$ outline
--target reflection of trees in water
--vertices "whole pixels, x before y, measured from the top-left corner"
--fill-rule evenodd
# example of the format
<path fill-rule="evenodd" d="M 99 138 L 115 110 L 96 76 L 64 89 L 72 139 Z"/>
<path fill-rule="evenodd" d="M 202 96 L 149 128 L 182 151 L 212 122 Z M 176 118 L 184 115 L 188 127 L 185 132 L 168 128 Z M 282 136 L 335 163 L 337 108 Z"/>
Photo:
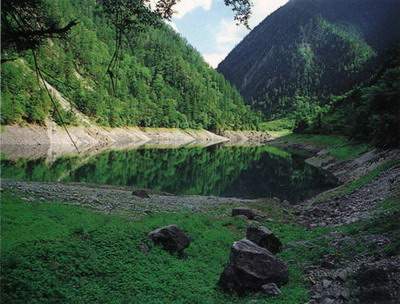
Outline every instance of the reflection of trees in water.
<path fill-rule="evenodd" d="M 241 193 L 241 197 L 248 197 L 252 198 L 261 197 L 272 197 L 274 196 L 294 202 L 297 202 L 336 185 L 336 180 L 330 175 L 316 168 L 306 164 L 303 159 L 295 156 L 288 158 L 283 158 L 272 154 L 264 153 L 259 160 L 251 165 L 248 169 L 243 171 L 233 184 L 231 184 L 223 194 L 229 196 L 233 196 L 237 193 Z"/>
<path fill-rule="evenodd" d="M 234 196 L 255 197 L 277 196 L 287 199 L 298 198 L 310 193 L 314 194 L 316 188 L 327 188 L 326 177 L 319 171 L 304 164 L 303 160 L 291 156 L 287 153 L 275 148 L 265 146 L 263 147 L 229 147 L 187 148 L 166 150 L 156 149 L 148 149 L 125 151 L 110 151 L 84 160 L 77 158 L 62 158 L 51 164 L 47 164 L 42 160 L 29 161 L 23 160 L 16 162 L 2 161 L 2 176 L 21 180 L 54 181 L 59 180 L 130 186 L 160 190 L 179 194 L 230 195 Z"/>

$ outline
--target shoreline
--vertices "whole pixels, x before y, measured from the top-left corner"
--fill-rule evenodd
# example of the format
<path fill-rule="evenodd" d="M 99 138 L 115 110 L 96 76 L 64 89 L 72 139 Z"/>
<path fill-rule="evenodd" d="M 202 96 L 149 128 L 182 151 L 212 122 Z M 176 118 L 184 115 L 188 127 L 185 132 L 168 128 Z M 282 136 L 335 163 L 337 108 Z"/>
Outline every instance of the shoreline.
<path fill-rule="evenodd" d="M 159 146 L 165 148 L 177 148 L 185 146 L 208 146 L 223 143 L 229 143 L 230 145 L 261 144 L 273 139 L 267 132 L 247 131 L 226 131 L 219 135 L 206 130 L 183 129 L 169 128 L 147 128 L 131 127 L 109 128 L 98 126 L 72 126 L 68 127 L 68 131 L 77 147 L 78 147 L 79 153 L 76 149 L 70 139 L 67 132 L 61 127 L 52 122 L 49 122 L 44 126 L 29 124 L 23 126 L 15 125 L 10 125 L 2 126 L 1 139 L 0 147 L 3 153 L 13 160 L 20 158 L 27 158 L 34 159 L 43 157 L 52 160 L 64 155 L 83 153 L 98 153 L 105 150 L 112 149 L 134 149 L 146 145 L 150 145 Z"/>

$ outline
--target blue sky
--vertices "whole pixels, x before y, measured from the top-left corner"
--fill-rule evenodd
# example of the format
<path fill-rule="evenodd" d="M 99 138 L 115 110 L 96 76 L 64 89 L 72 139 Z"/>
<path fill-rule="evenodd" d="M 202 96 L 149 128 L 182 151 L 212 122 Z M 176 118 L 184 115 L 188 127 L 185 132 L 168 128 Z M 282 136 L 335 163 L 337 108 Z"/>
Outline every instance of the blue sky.
<path fill-rule="evenodd" d="M 233 14 L 231 10 L 223 4 L 224 0 L 182 0 L 175 6 L 176 14 L 172 21 L 171 26 L 181 34 L 192 45 L 202 54 L 204 58 L 211 66 L 216 67 L 221 60 L 238 44 L 249 31 L 243 26 L 237 26 L 233 18 Z M 289 0 L 253 0 L 253 14 L 250 20 L 251 27 L 255 26 L 271 13 L 286 3 Z"/>

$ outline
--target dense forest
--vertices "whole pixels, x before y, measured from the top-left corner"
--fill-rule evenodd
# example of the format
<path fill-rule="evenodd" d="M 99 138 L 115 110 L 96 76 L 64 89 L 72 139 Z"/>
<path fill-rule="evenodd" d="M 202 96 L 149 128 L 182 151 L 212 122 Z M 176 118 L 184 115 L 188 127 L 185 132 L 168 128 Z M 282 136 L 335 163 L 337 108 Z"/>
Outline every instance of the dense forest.
<path fill-rule="evenodd" d="M 400 145 L 400 46 L 398 48 L 389 53 L 381 69 L 374 75 L 370 81 L 362 85 L 356 87 L 342 95 L 329 97 L 328 104 L 322 107 L 316 105 L 309 107 L 305 107 L 294 114 L 296 121 L 295 131 L 305 133 L 342 134 L 359 141 L 368 142 L 378 146 L 385 147 L 396 146 Z"/>
<path fill-rule="evenodd" d="M 400 28 L 400 2 L 396 0 L 292 0 L 268 17 L 251 32 L 228 56 L 217 69 L 238 88 L 247 101 L 254 109 L 261 110 L 269 118 L 281 117 L 316 105 L 323 106 L 329 103 L 331 95 L 340 95 L 350 90 L 355 86 L 370 81 L 371 77 L 379 70 L 387 57 L 387 51 L 400 41 L 400 32 L 396 29 Z"/>
<path fill-rule="evenodd" d="M 140 29 L 129 40 L 129 46 L 124 46 L 120 53 L 120 59 L 114 73 L 114 84 L 106 73 L 115 48 L 115 30 L 104 12 L 104 8 L 94 0 L 46 0 L 46 9 L 51 16 L 65 24 L 71 20 L 78 20 L 78 25 L 73 27 L 67 40 L 49 39 L 37 52 L 38 64 L 43 73 L 45 80 L 71 102 L 71 107 L 75 107 L 91 118 L 93 122 L 106 126 L 123 126 L 201 128 L 212 130 L 227 129 L 254 129 L 261 117 L 248 109 L 239 93 L 224 78 L 205 63 L 199 53 L 190 46 L 168 26 L 163 23 L 159 26 L 139 25 Z M 43 87 L 39 85 L 35 72 L 34 57 L 29 51 L 22 58 L 2 63 L 2 85 L 1 123 L 6 124 L 26 122 L 42 124 L 51 115 L 56 122 L 62 123 Z M 72 110 L 58 105 L 64 122 L 71 124 L 76 123 L 76 118 Z"/>

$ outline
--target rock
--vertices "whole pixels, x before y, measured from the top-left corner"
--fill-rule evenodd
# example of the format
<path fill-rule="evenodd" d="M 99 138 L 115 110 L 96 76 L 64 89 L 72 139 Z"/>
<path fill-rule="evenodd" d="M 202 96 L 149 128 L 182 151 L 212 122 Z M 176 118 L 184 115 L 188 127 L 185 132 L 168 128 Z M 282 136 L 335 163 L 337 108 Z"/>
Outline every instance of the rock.
<path fill-rule="evenodd" d="M 150 198 L 150 197 L 147 191 L 143 190 L 133 190 L 132 195 L 142 198 Z"/>
<path fill-rule="evenodd" d="M 162 245 L 164 249 L 172 253 L 176 252 L 182 254 L 184 249 L 188 247 L 191 241 L 187 235 L 180 229 L 175 225 L 168 225 L 170 226 L 163 227 L 155 230 L 149 233 L 148 236 L 154 243 Z"/>
<path fill-rule="evenodd" d="M 322 284 L 323 288 L 325 288 L 325 289 L 329 287 L 332 283 L 332 281 L 325 279 L 323 279 Z"/>
<path fill-rule="evenodd" d="M 324 268 L 329 269 L 334 269 L 336 265 L 336 260 L 334 256 L 332 255 L 325 255 L 322 260 L 321 262 L 321 266 Z"/>
<path fill-rule="evenodd" d="M 354 275 L 355 283 L 359 286 L 358 290 L 351 294 L 358 300 L 358 303 L 369 304 L 381 303 L 390 304 L 398 304 L 400 297 L 400 257 L 396 256 L 390 258 L 381 260 L 376 262 L 367 263 L 361 266 Z"/>
<path fill-rule="evenodd" d="M 339 279 L 344 282 L 346 281 L 348 274 L 348 272 L 344 269 L 342 270 L 341 270 L 337 273 L 336 278 Z"/>
<path fill-rule="evenodd" d="M 268 284 L 262 285 L 262 287 L 261 288 L 263 293 L 270 296 L 277 296 L 281 294 L 281 292 L 278 286 L 274 283 L 270 283 Z"/>
<path fill-rule="evenodd" d="M 321 302 L 321 304 L 334 304 L 335 302 L 335 300 L 329 297 L 324 298 Z"/>
<path fill-rule="evenodd" d="M 232 216 L 237 216 L 241 215 L 245 216 L 249 219 L 252 220 L 256 217 L 257 213 L 252 209 L 243 207 L 240 207 L 232 209 Z"/>
<path fill-rule="evenodd" d="M 282 251 L 282 244 L 280 240 L 267 228 L 262 226 L 259 227 L 255 226 L 249 226 L 247 229 L 246 235 L 247 239 L 268 250 L 274 254 L 278 253 Z"/>
<path fill-rule="evenodd" d="M 220 277 L 219 286 L 226 291 L 233 291 L 242 294 L 251 291 L 261 291 L 264 284 L 275 283 L 279 286 L 288 283 L 288 268 L 286 264 L 277 258 L 270 252 L 247 239 L 245 239 L 235 242 L 232 246 L 229 263 L 224 270 Z"/>

